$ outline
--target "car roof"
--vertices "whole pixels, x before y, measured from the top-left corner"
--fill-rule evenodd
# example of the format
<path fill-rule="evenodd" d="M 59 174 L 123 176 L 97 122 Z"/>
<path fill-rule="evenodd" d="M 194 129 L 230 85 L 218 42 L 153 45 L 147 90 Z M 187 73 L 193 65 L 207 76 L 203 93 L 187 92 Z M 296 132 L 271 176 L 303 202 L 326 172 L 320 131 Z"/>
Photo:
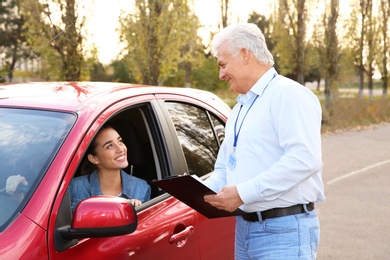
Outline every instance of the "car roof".
<path fill-rule="evenodd" d="M 210 92 L 192 88 L 158 87 L 125 83 L 103 82 L 33 82 L 29 83 L 18 83 L 0 84 L 0 106 L 13 107 L 24 107 L 42 109 L 56 110 L 70 112 L 76 111 L 79 107 L 84 106 L 109 99 L 113 100 L 133 96 L 144 94 L 155 94 L 159 93 L 176 94 L 194 97 L 203 100 L 207 99 L 216 101 L 221 104 L 222 100 Z"/>

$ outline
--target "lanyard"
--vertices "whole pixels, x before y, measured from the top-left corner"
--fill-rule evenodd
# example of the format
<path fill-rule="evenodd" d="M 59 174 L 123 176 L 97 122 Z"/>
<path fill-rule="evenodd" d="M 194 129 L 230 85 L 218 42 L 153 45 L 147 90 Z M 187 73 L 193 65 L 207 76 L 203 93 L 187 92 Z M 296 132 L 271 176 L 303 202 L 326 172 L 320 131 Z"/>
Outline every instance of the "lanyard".
<path fill-rule="evenodd" d="M 241 106 L 236 119 L 234 127 L 234 139 L 233 150 L 234 152 L 237 145 L 237 142 L 239 134 L 241 130 L 241 128 L 246 117 L 249 111 L 252 107 L 255 102 L 259 96 L 260 95 L 256 95 L 256 97 L 252 102 L 250 106 L 246 112 L 240 125 L 239 128 L 238 133 L 236 129 L 237 128 L 237 124 L 238 120 L 242 107 L 242 104 Z"/>
<path fill-rule="evenodd" d="M 239 128 L 237 133 L 237 124 L 240 113 L 243 105 L 241 105 L 240 109 L 237 116 L 234 127 L 234 136 L 233 151 L 235 151 L 237 144 L 239 133 L 240 135 L 241 128 L 246 117 L 249 111 L 252 107 L 255 102 L 259 96 L 260 95 L 256 95 L 256 97 L 252 102 L 250 106 L 246 112 L 243 118 L 239 127 Z M 272 80 L 276 77 L 277 73 L 275 73 L 272 78 L 268 83 L 265 88 L 267 87 Z"/>

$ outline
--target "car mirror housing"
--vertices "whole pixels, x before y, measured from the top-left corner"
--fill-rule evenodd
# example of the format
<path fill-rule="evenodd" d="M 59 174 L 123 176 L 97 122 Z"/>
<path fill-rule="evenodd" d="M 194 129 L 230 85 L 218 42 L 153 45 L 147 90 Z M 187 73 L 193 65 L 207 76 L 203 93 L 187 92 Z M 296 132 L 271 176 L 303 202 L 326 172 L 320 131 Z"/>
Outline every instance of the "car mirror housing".
<path fill-rule="evenodd" d="M 133 233 L 136 229 L 138 224 L 138 220 L 136 212 L 130 201 L 123 198 L 110 196 L 94 196 L 84 200 L 79 203 L 74 212 L 71 226 L 60 230 L 60 233 L 63 238 L 68 239 L 92 238 L 101 237 L 118 236 Z"/>

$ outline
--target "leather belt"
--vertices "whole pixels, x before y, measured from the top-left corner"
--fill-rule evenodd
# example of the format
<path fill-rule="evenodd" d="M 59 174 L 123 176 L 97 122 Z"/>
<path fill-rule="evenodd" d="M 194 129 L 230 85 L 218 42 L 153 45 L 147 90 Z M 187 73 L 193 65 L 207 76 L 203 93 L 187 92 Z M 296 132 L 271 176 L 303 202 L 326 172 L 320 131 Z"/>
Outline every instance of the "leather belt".
<path fill-rule="evenodd" d="M 267 210 L 260 212 L 262 219 L 262 220 L 279 217 L 297 214 L 304 213 L 305 213 L 304 205 L 302 204 L 298 204 L 289 207 L 283 208 L 275 208 Z M 247 221 L 255 222 L 259 221 L 259 218 L 257 212 L 251 212 L 253 213 L 248 213 L 244 215 L 242 215 L 243 219 Z M 307 211 L 311 211 L 315 208 L 313 202 L 309 202 L 311 203 L 306 204 L 306 207 Z"/>

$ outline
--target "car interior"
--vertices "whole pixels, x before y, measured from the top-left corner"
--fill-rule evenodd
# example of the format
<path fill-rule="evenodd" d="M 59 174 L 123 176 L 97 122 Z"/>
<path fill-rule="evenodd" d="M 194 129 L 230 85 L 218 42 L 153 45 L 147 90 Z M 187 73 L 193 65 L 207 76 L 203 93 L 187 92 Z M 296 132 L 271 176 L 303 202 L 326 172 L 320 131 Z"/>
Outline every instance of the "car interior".
<path fill-rule="evenodd" d="M 137 107 L 128 109 L 111 118 L 108 123 L 118 132 L 127 148 L 127 158 L 129 165 L 123 170 L 127 173 L 145 180 L 151 187 L 151 198 L 154 198 L 163 192 L 154 185 L 151 182 L 161 176 L 161 172 L 158 166 L 156 168 L 157 155 L 153 152 L 152 148 L 154 145 L 151 141 L 149 125 L 146 121 L 145 109 L 148 109 L 146 107 Z M 87 159 L 87 154 L 85 154 L 81 164 L 74 177 L 80 176 L 91 172 L 82 167 Z"/>

